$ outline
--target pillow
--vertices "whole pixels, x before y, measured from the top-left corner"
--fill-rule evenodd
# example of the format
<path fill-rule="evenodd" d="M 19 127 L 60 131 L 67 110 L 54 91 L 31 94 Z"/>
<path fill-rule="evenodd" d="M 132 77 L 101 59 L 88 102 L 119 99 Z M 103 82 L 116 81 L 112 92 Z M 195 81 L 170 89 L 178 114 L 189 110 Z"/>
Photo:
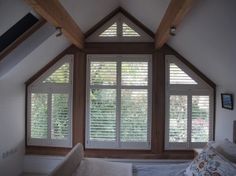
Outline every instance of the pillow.
<path fill-rule="evenodd" d="M 191 163 L 186 170 L 185 173 L 186 176 L 236 176 L 236 167 L 233 166 L 233 164 L 216 151 L 217 150 L 210 146 L 208 147 L 207 145 L 207 147 L 203 149 L 203 150 Z"/>
<path fill-rule="evenodd" d="M 235 144 L 231 142 L 227 139 L 223 140 L 225 141 L 216 142 L 212 142 L 212 141 L 208 143 L 208 146 L 210 146 L 214 147 L 217 151 L 217 152 L 221 154 L 226 158 L 232 162 L 236 163 L 236 144 Z"/>
<path fill-rule="evenodd" d="M 82 144 L 77 144 L 66 156 L 62 163 L 57 166 L 50 175 L 51 176 L 71 176 L 74 171 L 75 171 L 77 167 L 79 167 L 81 160 L 83 157 L 83 148 Z"/>

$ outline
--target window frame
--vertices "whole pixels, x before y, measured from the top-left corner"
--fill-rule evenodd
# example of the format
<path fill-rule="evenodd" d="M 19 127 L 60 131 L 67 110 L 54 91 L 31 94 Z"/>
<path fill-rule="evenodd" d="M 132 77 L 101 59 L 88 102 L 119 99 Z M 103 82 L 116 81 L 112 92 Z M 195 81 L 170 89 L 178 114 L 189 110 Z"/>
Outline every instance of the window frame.
<path fill-rule="evenodd" d="M 195 96 L 209 96 L 209 140 L 213 140 L 214 132 L 213 122 L 214 118 L 214 89 L 208 85 L 205 81 L 200 78 L 198 74 L 194 73 L 189 67 L 182 62 L 181 62 L 177 56 L 173 55 L 165 55 L 165 66 L 166 70 L 165 77 L 166 88 L 165 99 L 165 110 L 166 114 L 165 121 L 165 149 L 168 150 L 178 150 L 198 148 L 202 148 L 206 143 L 207 142 L 192 142 L 191 139 L 192 117 L 192 97 Z M 187 142 L 169 142 L 169 120 L 170 96 L 173 96 L 171 95 L 187 96 Z M 193 79 L 198 83 L 196 84 L 170 84 L 169 66 L 171 62 L 175 64 Z"/>
<path fill-rule="evenodd" d="M 148 54 L 88 54 L 87 57 L 86 88 L 86 114 L 85 118 L 86 122 L 85 133 L 85 148 L 90 149 L 116 149 L 121 150 L 128 149 L 133 150 L 131 149 L 138 150 L 150 150 L 151 148 L 152 122 L 151 124 L 152 118 L 152 55 Z M 116 128 L 116 139 L 114 142 L 91 141 L 89 138 L 89 132 L 90 130 L 89 125 L 90 115 L 89 117 L 90 101 L 90 88 L 96 88 L 96 85 L 90 85 L 90 61 L 103 61 L 116 62 L 117 66 L 116 75 L 117 81 L 115 85 L 106 86 L 102 86 L 98 85 L 97 87 L 99 88 L 103 87 L 106 88 L 110 87 L 118 92 L 116 99 L 116 107 L 118 107 L 118 110 L 116 110 L 116 127 L 118 123 L 118 128 Z M 148 121 L 147 138 L 147 142 L 121 142 L 119 137 L 120 135 L 120 114 L 121 108 L 120 110 L 121 104 L 121 89 L 143 89 L 147 90 L 148 96 L 147 95 L 148 102 L 147 100 L 148 110 L 147 115 Z M 138 62 L 143 61 L 148 62 L 148 86 L 121 86 L 121 62 Z"/>
<path fill-rule="evenodd" d="M 56 147 L 65 148 L 71 148 L 72 146 L 72 142 L 73 112 L 73 79 L 74 55 L 72 54 L 66 54 L 62 56 L 62 58 L 55 63 L 35 80 L 28 85 L 27 88 L 27 135 L 27 145 L 30 146 Z M 47 94 L 47 99 L 48 103 L 47 108 L 48 114 L 52 115 L 51 111 L 52 105 L 52 99 L 51 99 L 53 94 L 68 94 L 68 102 L 69 124 L 69 130 L 68 139 L 51 139 L 51 127 L 50 127 L 52 119 L 52 116 L 48 116 L 48 124 L 49 128 L 47 130 L 48 134 L 46 139 L 38 138 L 32 138 L 31 135 L 31 95 L 34 93 L 38 93 Z M 55 71 L 63 65 L 65 63 L 69 63 L 69 82 L 67 83 L 43 83 L 43 81 Z"/>

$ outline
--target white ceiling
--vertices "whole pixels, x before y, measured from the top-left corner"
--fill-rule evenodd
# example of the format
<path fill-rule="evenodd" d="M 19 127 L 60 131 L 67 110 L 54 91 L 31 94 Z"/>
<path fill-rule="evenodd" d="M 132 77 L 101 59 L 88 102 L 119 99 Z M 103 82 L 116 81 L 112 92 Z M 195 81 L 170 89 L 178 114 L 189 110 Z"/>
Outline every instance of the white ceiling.
<path fill-rule="evenodd" d="M 83 32 L 87 31 L 102 19 L 105 17 L 115 9 L 119 7 L 123 8 L 140 21 L 150 29 L 154 32 L 157 28 L 161 20 L 170 1 L 171 0 L 60 0 L 60 1 L 69 13 L 77 23 L 80 27 Z"/>
<path fill-rule="evenodd" d="M 176 50 L 218 85 L 222 86 L 231 87 L 236 86 L 236 81 L 232 81 L 236 72 L 235 44 L 236 38 L 235 30 L 236 24 L 236 0 L 198 0 L 186 18 L 184 18 L 177 30 L 177 35 L 169 40 L 168 44 Z M 115 9 L 120 6 L 122 7 L 154 32 L 155 32 L 169 4 L 170 0 L 59 0 L 78 24 L 84 33 L 87 31 L 103 18 Z M 1 20 L 0 33 L 2 33 L 23 16 L 31 10 L 23 0 L 16 0 L 6 1 L 0 0 L 0 8 Z"/>

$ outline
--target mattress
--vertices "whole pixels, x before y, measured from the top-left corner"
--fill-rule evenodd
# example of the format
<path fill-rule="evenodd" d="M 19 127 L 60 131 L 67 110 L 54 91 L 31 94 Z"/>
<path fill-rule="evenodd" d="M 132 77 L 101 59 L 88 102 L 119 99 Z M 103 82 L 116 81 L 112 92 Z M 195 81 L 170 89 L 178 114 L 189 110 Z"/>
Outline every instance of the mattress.
<path fill-rule="evenodd" d="M 189 162 L 185 163 L 179 163 L 173 164 L 175 163 L 168 164 L 164 163 L 166 164 L 141 165 L 133 165 L 133 176 L 183 176 L 184 174 L 185 169 L 189 166 Z"/>

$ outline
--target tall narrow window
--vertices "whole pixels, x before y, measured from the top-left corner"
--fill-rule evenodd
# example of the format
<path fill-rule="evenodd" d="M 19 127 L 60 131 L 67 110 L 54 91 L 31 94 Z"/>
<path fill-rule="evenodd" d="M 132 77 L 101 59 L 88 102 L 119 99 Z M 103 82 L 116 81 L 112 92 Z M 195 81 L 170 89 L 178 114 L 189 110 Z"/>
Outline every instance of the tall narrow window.
<path fill-rule="evenodd" d="M 165 149 L 189 149 L 195 147 L 201 147 L 207 142 L 212 139 L 213 127 L 213 89 L 209 86 L 191 70 L 174 56 L 168 55 L 166 58 L 166 83 L 167 87 L 166 92 L 166 126 Z"/>
<path fill-rule="evenodd" d="M 103 148 L 126 149 L 150 149 L 150 130 L 151 108 L 151 57 L 148 55 L 124 55 L 120 56 L 114 55 L 89 55 L 88 58 L 87 103 L 87 107 L 86 148 Z"/>
<path fill-rule="evenodd" d="M 28 86 L 28 117 L 27 124 L 28 129 L 27 134 L 28 138 L 27 141 L 28 145 L 46 146 L 67 147 L 72 147 L 72 139 L 71 135 L 72 127 L 72 101 L 72 75 L 73 59 L 73 55 L 66 55 L 46 72 L 35 81 Z"/>

